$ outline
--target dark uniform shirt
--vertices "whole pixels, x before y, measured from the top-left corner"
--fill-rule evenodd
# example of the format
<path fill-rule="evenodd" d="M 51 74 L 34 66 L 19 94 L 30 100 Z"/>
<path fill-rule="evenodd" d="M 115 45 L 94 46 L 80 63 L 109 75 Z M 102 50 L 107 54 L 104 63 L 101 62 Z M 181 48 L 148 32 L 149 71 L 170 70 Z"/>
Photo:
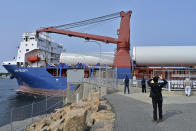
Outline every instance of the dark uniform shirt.
<path fill-rule="evenodd" d="M 146 80 L 143 78 L 141 82 L 142 86 L 145 86 L 146 84 Z"/>
<path fill-rule="evenodd" d="M 148 84 L 151 88 L 150 97 L 152 97 L 152 99 L 162 99 L 162 94 L 161 90 L 162 92 L 162 87 L 164 87 L 167 83 L 168 82 L 164 79 L 161 79 L 165 82 L 161 83 L 156 82 L 158 83 L 151 83 L 152 79 L 150 79 L 149 81 L 148 79 Z"/>
<path fill-rule="evenodd" d="M 125 77 L 124 84 L 125 82 L 125 86 L 129 86 L 129 78 L 127 77 Z"/>

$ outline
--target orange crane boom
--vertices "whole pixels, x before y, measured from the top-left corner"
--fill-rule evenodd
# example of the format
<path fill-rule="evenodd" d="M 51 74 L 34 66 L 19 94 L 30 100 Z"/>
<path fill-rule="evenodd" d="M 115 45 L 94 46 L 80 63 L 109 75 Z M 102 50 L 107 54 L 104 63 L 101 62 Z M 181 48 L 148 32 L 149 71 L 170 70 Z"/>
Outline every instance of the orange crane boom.
<path fill-rule="evenodd" d="M 120 28 L 118 31 L 118 39 L 116 38 L 109 37 L 97 35 L 90 34 L 77 32 L 70 31 L 66 30 L 58 29 L 51 27 L 41 29 L 36 31 L 37 39 L 38 37 L 40 32 L 56 33 L 59 34 L 71 36 L 83 38 L 89 40 L 95 40 L 104 42 L 108 43 L 112 43 L 117 44 L 117 49 L 115 55 L 114 62 L 113 66 L 119 68 L 131 68 L 131 61 L 129 52 L 130 50 L 130 17 L 132 13 L 132 11 L 124 12 L 122 11 L 120 14 L 121 17 L 121 21 Z"/>
<path fill-rule="evenodd" d="M 38 33 L 43 32 L 53 33 L 67 35 L 71 37 L 72 36 L 83 38 L 87 40 L 95 40 L 104 42 L 109 43 L 117 43 L 115 44 L 119 43 L 118 39 L 110 37 L 96 35 L 85 33 L 76 32 L 59 29 L 56 29 L 52 27 L 47 27 L 49 28 L 44 28 L 36 31 L 36 34 L 40 34 Z"/>

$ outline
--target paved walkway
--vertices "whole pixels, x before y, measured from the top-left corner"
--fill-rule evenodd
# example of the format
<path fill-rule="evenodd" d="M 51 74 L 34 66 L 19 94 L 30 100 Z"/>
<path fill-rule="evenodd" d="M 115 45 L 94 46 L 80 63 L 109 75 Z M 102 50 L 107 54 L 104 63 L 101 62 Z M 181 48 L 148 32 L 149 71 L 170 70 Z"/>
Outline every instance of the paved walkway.
<path fill-rule="evenodd" d="M 124 95 L 122 91 L 117 93 L 107 95 L 106 97 L 110 102 L 112 104 L 117 116 L 116 120 L 115 121 L 115 126 L 114 131 L 195 131 L 196 129 L 196 96 L 186 97 L 187 96 L 177 95 L 172 95 L 169 93 L 163 93 L 164 98 L 163 113 L 163 122 L 155 123 L 152 122 L 152 108 L 151 99 L 147 96 L 149 96 L 149 93 L 143 94 L 145 93 L 137 92 L 131 92 L 131 94 L 128 94 Z"/>

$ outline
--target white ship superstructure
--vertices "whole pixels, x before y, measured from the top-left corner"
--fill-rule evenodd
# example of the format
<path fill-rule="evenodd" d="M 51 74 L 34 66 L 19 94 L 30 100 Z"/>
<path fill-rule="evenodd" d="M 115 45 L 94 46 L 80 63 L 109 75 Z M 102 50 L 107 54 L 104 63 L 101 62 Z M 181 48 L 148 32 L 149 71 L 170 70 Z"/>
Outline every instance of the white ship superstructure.
<path fill-rule="evenodd" d="M 38 67 L 42 67 L 47 65 L 45 64 L 54 65 L 55 65 L 59 63 L 60 54 L 61 54 L 63 50 L 63 46 L 50 40 L 45 36 L 40 36 L 38 40 L 36 37 L 36 33 L 24 33 L 22 36 L 22 40 L 20 45 L 18 49 L 18 52 L 16 60 L 18 66 L 23 66 Z"/>
<path fill-rule="evenodd" d="M 80 54 L 66 53 L 62 53 L 64 52 L 63 47 L 62 45 L 54 42 L 46 35 L 42 35 L 41 34 L 39 38 L 36 38 L 36 33 L 25 33 L 22 35 L 22 39 L 19 48 L 18 46 L 17 56 L 14 61 L 9 61 L 3 62 L 3 65 L 16 65 L 19 67 L 45 67 L 48 65 L 57 65 L 61 63 L 67 64 L 72 66 L 77 64 L 78 63 L 82 63 L 84 64 L 93 66 L 100 62 L 101 66 L 105 64 L 111 66 L 113 65 L 113 58 L 111 59 L 101 58 L 93 56 L 89 56 Z"/>

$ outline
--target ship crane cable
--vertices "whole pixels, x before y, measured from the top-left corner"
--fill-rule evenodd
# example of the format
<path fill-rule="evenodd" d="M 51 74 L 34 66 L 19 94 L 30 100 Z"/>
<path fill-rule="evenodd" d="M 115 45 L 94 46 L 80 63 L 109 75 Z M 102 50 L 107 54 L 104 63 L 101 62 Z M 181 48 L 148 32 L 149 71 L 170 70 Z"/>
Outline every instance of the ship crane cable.
<path fill-rule="evenodd" d="M 110 18 L 103 20 L 96 21 L 82 24 L 78 25 L 70 26 L 72 27 L 65 27 L 62 29 L 69 29 L 83 26 L 90 25 L 97 23 L 99 23 L 104 22 L 109 20 L 113 20 L 117 18 L 119 18 L 119 16 L 111 18 Z"/>
<path fill-rule="evenodd" d="M 99 29 L 98 28 L 100 29 L 104 26 L 102 25 L 105 25 L 112 22 L 113 21 L 118 20 L 116 19 L 111 19 L 106 21 L 95 23 L 88 25 L 85 26 L 85 25 L 78 28 L 74 28 L 78 30 L 76 31 L 82 32 L 86 32 L 86 33 L 95 29 Z M 102 27 L 100 28 L 98 27 Z M 67 30 L 69 30 L 68 28 Z"/>
<path fill-rule="evenodd" d="M 118 13 L 114 13 L 112 14 L 99 17 L 86 20 L 72 23 L 66 24 L 55 26 L 49 26 L 53 28 L 58 28 L 69 29 L 79 27 L 93 24 L 98 23 L 99 23 L 111 20 L 116 19 L 120 17 L 120 12 L 116 12 Z"/>

